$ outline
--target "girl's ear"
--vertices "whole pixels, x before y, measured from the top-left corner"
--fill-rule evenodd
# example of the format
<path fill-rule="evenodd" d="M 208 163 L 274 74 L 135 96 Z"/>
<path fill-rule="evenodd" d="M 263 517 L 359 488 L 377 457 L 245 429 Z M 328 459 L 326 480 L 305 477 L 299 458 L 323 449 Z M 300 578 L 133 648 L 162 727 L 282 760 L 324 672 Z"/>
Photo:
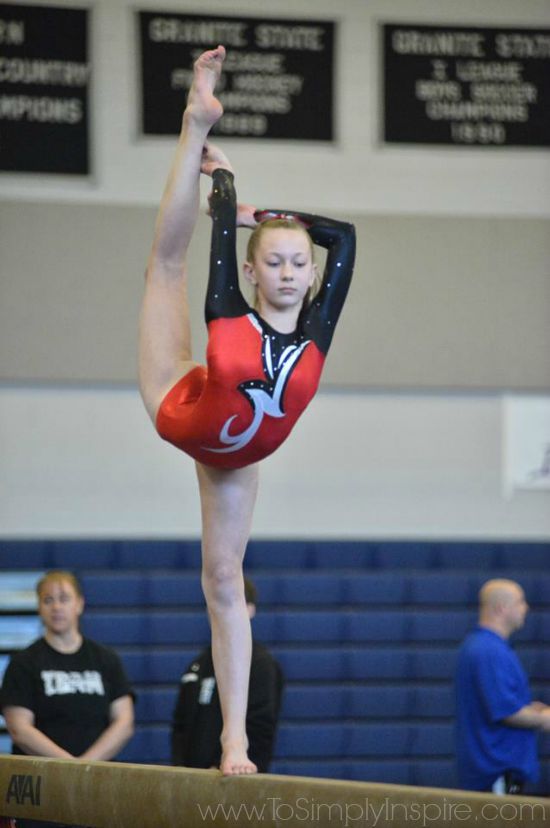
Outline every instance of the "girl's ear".
<path fill-rule="evenodd" d="M 258 285 L 255 277 L 253 265 L 246 261 L 243 264 L 243 273 L 245 278 L 248 282 L 254 286 Z"/>

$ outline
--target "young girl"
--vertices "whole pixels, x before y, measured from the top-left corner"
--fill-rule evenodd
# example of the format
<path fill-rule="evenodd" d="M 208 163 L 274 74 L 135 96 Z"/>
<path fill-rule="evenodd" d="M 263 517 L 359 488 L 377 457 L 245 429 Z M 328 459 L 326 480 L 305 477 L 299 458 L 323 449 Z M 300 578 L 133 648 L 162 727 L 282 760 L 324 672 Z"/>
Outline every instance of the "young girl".
<path fill-rule="evenodd" d="M 280 211 L 258 212 L 248 205 L 237 205 L 231 167 L 224 153 L 207 142 L 208 133 L 224 112 L 214 93 L 226 51 L 220 46 L 201 55 L 196 62 L 176 154 L 161 203 L 148 268 L 140 325 L 140 387 L 145 406 L 160 435 L 195 459 L 201 500 L 202 526 L 202 582 L 211 624 L 213 658 L 223 717 L 221 772 L 225 775 L 255 773 L 257 767 L 248 759 L 245 726 L 251 647 L 250 623 L 244 597 L 242 563 L 250 531 L 258 481 L 258 462 L 280 446 L 316 391 L 325 357 L 349 286 L 355 254 L 354 226 L 305 214 L 285 214 Z M 193 361 L 186 294 L 186 254 L 199 211 L 199 173 L 213 177 L 210 210 L 213 222 L 210 270 L 205 312 L 208 329 L 207 368 Z M 243 275 L 256 288 L 256 310 L 247 305 L 239 289 L 235 246 L 237 225 L 253 228 Z M 309 301 L 317 276 L 312 241 L 329 249 L 321 290 Z"/>

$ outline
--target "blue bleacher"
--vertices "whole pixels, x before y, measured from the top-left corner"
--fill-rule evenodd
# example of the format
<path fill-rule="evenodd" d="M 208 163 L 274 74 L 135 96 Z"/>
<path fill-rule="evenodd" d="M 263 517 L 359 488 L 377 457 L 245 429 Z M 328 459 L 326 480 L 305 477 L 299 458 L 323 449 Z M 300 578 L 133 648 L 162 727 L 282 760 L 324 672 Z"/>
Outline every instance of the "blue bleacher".
<path fill-rule="evenodd" d="M 298 644 L 304 641 L 313 641 L 317 644 L 337 644 L 344 641 L 358 645 L 365 644 L 414 642 L 418 643 L 453 642 L 465 636 L 475 623 L 476 616 L 472 610 L 440 612 L 415 610 L 359 611 L 352 609 L 343 614 L 330 610 L 317 611 L 276 609 L 276 611 L 265 611 L 255 620 L 254 629 L 259 640 L 274 645 L 281 641 Z M 205 642 L 209 639 L 209 627 L 203 608 L 197 611 L 185 610 L 160 611 L 154 608 L 145 614 L 138 610 L 89 611 L 82 622 L 82 628 L 86 635 L 110 645 L 154 645 L 189 644 Z M 538 618 L 532 617 L 518 636 L 517 641 L 548 641 L 550 629 L 549 617 L 544 615 Z"/>
<path fill-rule="evenodd" d="M 474 570 L 486 574 L 500 565 L 499 544 L 467 541 L 457 541 L 439 546 L 437 553 L 437 567 L 444 570 L 451 569 Z"/>
<path fill-rule="evenodd" d="M 453 678 L 458 644 L 476 621 L 478 590 L 489 577 L 509 577 L 522 583 L 533 610 L 523 630 L 515 638 L 516 648 L 530 677 L 535 697 L 550 702 L 550 583 L 547 577 L 550 543 L 455 541 L 254 541 L 250 543 L 245 563 L 260 592 L 260 609 L 253 623 L 255 636 L 268 644 L 287 676 L 273 772 L 393 783 L 450 787 L 456 785 L 453 754 Z M 50 540 L 46 541 L 0 541 L 0 568 L 25 570 L 31 578 L 48 568 L 69 568 L 82 578 L 87 604 L 82 631 L 118 649 L 137 692 L 137 733 L 119 758 L 130 762 L 169 762 L 169 731 L 181 673 L 210 638 L 200 583 L 200 543 L 195 540 Z M 550 789 L 550 737 L 542 738 L 543 777 L 536 793 Z M 0 673 L 7 657 L 0 655 Z"/>
<path fill-rule="evenodd" d="M 139 690 L 136 700 L 135 714 L 138 723 L 154 723 L 154 724 L 170 722 L 172 718 L 174 709 L 176 703 L 178 690 L 177 682 L 174 682 L 170 687 L 160 686 L 142 686 Z"/>
<path fill-rule="evenodd" d="M 153 611 L 145 614 L 141 611 L 132 610 L 120 611 L 90 612 L 82 618 L 81 627 L 84 634 L 112 646 L 131 645 L 194 645 L 198 642 L 206 642 L 209 638 L 209 626 L 205 611 L 195 612 L 165 612 Z"/>

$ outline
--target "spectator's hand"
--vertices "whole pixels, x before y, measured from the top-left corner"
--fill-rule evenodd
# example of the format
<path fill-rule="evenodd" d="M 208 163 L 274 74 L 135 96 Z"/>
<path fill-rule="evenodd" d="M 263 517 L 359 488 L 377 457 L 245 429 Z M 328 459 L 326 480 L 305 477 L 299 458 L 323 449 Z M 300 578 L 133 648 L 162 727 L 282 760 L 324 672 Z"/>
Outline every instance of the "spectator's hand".
<path fill-rule="evenodd" d="M 541 724 L 540 729 L 544 732 L 550 732 L 550 707 L 545 705 L 544 706 L 545 709 L 541 711 L 542 716 L 541 717 Z"/>

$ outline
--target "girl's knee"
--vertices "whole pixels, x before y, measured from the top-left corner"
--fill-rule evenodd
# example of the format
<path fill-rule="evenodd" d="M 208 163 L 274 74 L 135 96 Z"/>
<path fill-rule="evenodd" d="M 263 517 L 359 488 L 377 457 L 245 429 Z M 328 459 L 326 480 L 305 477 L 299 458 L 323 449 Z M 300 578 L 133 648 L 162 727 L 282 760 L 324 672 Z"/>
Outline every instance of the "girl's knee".
<path fill-rule="evenodd" d="M 216 608 L 227 608 L 233 605 L 244 601 L 244 587 L 242 567 L 238 562 L 220 562 L 214 565 L 203 568 L 202 577 L 202 584 L 207 603 L 210 610 L 216 610 Z"/>

